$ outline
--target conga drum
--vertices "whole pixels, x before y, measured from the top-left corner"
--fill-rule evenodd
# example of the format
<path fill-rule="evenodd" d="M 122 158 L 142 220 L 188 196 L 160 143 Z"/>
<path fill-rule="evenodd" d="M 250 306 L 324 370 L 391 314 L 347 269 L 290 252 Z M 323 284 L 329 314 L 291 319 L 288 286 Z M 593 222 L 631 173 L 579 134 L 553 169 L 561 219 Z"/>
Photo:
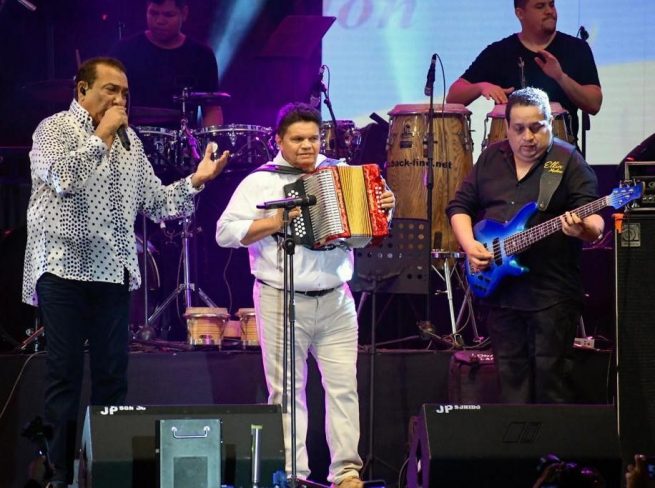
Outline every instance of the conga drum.
<path fill-rule="evenodd" d="M 428 104 L 404 104 L 397 105 L 389 112 L 390 123 L 387 147 L 386 181 L 395 194 L 396 202 L 394 218 L 427 219 L 427 192 L 424 184 L 426 175 L 427 159 L 424 148 L 428 127 Z M 449 201 L 453 198 L 459 184 L 472 169 L 472 142 L 470 134 L 470 111 L 460 104 L 446 104 L 445 107 L 435 104 L 434 115 L 432 122 L 434 135 L 433 170 L 434 180 L 432 211 L 432 248 L 454 251 L 459 248 L 445 213 L 445 209 Z"/>
<path fill-rule="evenodd" d="M 188 307 L 184 315 L 187 322 L 187 331 L 188 343 L 193 346 L 198 347 L 207 346 L 220 348 L 226 324 L 228 323 L 230 317 L 226 308 L 202 307 Z"/>
<path fill-rule="evenodd" d="M 505 119 L 506 109 L 506 104 L 499 104 L 494 106 L 493 110 L 487 114 L 485 121 L 485 133 L 482 145 L 483 151 L 489 144 L 503 140 L 507 138 Z M 570 138 L 570 115 L 558 102 L 550 102 L 551 112 L 553 119 L 553 135 L 567 142 L 572 142 Z"/>

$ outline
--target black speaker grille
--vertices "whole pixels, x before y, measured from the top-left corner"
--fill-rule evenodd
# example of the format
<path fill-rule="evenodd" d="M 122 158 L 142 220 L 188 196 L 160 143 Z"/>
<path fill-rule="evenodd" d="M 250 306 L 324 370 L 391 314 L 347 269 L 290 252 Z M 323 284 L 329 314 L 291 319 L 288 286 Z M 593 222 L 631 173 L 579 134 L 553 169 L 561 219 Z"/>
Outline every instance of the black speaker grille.
<path fill-rule="evenodd" d="M 629 460 L 636 452 L 647 453 L 655 452 L 655 274 L 655 214 L 641 214 L 623 218 L 623 231 L 615 235 L 617 322 L 616 320 L 619 428 L 624 459 Z"/>

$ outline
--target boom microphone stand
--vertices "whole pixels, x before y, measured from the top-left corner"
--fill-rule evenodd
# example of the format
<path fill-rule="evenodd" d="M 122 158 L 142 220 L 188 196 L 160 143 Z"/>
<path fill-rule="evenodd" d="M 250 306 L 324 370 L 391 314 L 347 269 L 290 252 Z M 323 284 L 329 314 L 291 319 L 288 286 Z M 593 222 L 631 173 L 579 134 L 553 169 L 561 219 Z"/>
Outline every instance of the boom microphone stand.
<path fill-rule="evenodd" d="M 320 80 L 320 91 L 324 94 L 325 98 L 323 103 L 327 106 L 330 114 L 330 118 L 332 122 L 334 131 L 335 146 L 335 150 L 338 159 L 342 157 L 346 157 L 345 141 L 341 141 L 340 135 L 338 129 L 336 118 L 333 109 L 331 101 L 329 97 L 329 93 L 324 83 Z M 342 154 L 342 148 L 344 149 Z M 344 145 L 341 143 L 344 142 Z"/>
<path fill-rule="evenodd" d="M 433 172 L 434 150 L 434 114 L 433 91 L 435 79 L 435 75 L 436 53 L 432 55 L 431 62 L 427 75 L 426 83 L 424 91 L 425 95 L 429 96 L 429 102 L 427 126 L 427 134 L 425 140 L 424 154 L 426 158 L 426 170 L 425 185 L 427 193 L 426 214 L 427 212 L 427 235 L 429 239 L 427 249 L 427 265 L 426 263 L 427 277 L 426 315 L 424 321 L 420 321 L 418 325 L 420 330 L 426 328 L 432 331 L 431 316 L 431 301 L 432 279 L 431 271 L 432 267 L 432 256 L 431 252 L 433 240 L 432 229 L 434 176 Z"/>
<path fill-rule="evenodd" d="M 283 413 L 288 413 L 288 391 L 287 380 L 290 362 L 291 404 L 290 416 L 291 458 L 291 487 L 295 488 L 298 480 L 297 476 L 296 441 L 297 436 L 296 429 L 296 388 L 295 381 L 296 377 L 295 362 L 295 301 L 294 268 L 295 241 L 288 231 L 290 221 L 289 216 L 289 211 L 298 206 L 310 206 L 316 204 L 316 197 L 312 195 L 300 198 L 290 198 L 258 204 L 257 208 L 266 210 L 283 208 L 283 247 L 284 251 L 283 270 L 283 292 L 284 296 L 283 305 L 283 381 L 282 404 Z"/>

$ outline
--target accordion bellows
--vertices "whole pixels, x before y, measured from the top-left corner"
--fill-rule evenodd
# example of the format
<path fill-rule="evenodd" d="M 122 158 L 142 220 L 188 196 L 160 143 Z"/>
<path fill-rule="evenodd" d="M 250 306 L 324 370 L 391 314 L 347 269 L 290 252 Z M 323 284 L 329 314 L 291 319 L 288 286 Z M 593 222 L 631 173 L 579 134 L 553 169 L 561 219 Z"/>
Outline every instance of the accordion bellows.
<path fill-rule="evenodd" d="M 372 163 L 360 166 L 352 166 L 342 165 L 319 169 L 313 173 L 301 176 L 296 182 L 284 186 L 286 197 L 299 197 L 313 194 L 317 199 L 317 205 L 302 208 L 301 216 L 293 221 L 291 225 L 293 235 L 297 243 L 312 248 L 319 248 L 339 240 L 354 248 L 364 247 L 373 241 L 378 241 L 388 235 L 388 224 L 385 212 L 380 208 L 380 197 L 385 188 L 378 166 Z"/>

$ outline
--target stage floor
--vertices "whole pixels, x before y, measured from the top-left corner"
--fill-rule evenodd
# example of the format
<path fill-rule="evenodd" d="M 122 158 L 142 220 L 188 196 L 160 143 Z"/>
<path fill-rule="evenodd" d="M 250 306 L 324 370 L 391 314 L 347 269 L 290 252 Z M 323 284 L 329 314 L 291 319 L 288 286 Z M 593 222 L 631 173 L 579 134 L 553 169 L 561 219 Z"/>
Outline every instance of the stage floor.
<path fill-rule="evenodd" d="M 375 356 L 374 403 L 374 431 L 375 477 L 385 479 L 389 486 L 396 486 L 398 475 L 408 454 L 408 434 L 410 417 L 417 415 L 423 403 L 495 403 L 497 391 L 492 365 L 472 370 L 468 365 L 456 362 L 450 351 L 416 350 L 379 350 Z M 194 405 L 266 403 L 267 395 L 259 351 L 230 351 L 152 352 L 134 352 L 130 353 L 128 405 Z M 20 435 L 22 427 L 42 412 L 45 371 L 45 352 L 31 355 L 0 354 L 0 398 L 4 407 L 0 423 L 0 487 L 21 488 L 25 482 L 28 464 L 36 456 L 33 443 Z M 580 403 L 611 403 L 613 379 L 611 353 L 606 351 L 576 350 L 575 380 Z M 323 393 L 315 363 L 309 361 L 308 402 L 310 413 L 308 444 L 313 480 L 325 481 L 329 456 L 323 433 L 324 412 Z M 360 453 L 365 460 L 368 453 L 370 352 L 361 352 L 358 361 L 361 430 Z M 86 369 L 83 402 L 88 402 L 88 368 Z M 80 429 L 84 412 L 80 409 Z"/>

